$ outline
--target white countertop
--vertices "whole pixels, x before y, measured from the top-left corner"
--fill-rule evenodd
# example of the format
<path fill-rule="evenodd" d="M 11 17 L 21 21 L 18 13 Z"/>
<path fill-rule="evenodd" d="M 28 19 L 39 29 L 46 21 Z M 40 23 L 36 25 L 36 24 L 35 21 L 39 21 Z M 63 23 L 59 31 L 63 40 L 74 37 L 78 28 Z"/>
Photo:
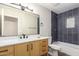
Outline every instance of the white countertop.
<path fill-rule="evenodd" d="M 13 45 L 17 44 L 22 43 L 33 41 L 40 40 L 48 38 L 49 37 L 30 37 L 26 39 L 22 39 L 15 37 L 13 38 L 11 38 L 7 39 L 9 38 L 5 39 L 1 39 L 0 37 L 0 47 L 8 46 L 9 45 Z"/>

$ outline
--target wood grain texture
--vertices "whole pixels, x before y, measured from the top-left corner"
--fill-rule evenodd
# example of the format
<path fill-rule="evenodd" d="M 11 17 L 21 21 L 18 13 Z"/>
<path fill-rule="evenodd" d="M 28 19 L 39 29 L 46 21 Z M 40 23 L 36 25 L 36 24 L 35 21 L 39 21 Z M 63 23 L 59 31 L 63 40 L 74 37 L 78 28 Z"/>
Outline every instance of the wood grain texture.
<path fill-rule="evenodd" d="M 47 55 L 48 53 L 48 39 L 42 39 L 44 40 L 39 40 L 35 41 L 27 42 L 19 44 L 15 44 L 14 46 L 0 47 L 0 56 L 36 56 Z"/>
<path fill-rule="evenodd" d="M 40 50 L 39 51 L 40 55 L 48 54 L 48 40 L 46 39 L 42 40 L 40 40 L 39 43 Z"/>
<path fill-rule="evenodd" d="M 6 47 L 1 47 L 0 50 L 0 56 L 14 56 L 14 46 L 10 46 Z"/>
<path fill-rule="evenodd" d="M 15 56 L 29 56 L 30 54 L 29 50 L 30 52 L 30 48 L 29 43 L 25 43 L 23 44 L 15 45 Z"/>

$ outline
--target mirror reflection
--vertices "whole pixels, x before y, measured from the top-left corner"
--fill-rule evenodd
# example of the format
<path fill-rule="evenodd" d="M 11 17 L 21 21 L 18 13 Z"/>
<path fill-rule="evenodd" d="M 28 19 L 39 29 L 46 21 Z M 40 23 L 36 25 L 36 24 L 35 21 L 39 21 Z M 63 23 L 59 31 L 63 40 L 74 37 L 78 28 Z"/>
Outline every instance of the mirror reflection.
<path fill-rule="evenodd" d="M 0 36 L 13 36 L 25 34 L 28 35 L 39 34 L 39 16 L 33 13 L 25 11 L 23 11 L 19 9 L 9 6 L 8 6 L 4 4 L 0 4 Z"/>

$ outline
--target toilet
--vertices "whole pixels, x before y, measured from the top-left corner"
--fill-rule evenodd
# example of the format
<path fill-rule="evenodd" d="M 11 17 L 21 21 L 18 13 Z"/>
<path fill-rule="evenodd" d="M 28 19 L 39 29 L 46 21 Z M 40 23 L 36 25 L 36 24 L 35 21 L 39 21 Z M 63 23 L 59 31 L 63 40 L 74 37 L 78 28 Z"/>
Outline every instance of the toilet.
<path fill-rule="evenodd" d="M 54 56 L 58 56 L 58 52 L 60 49 L 60 47 L 52 43 L 51 45 L 52 39 L 53 38 L 49 37 L 48 42 L 48 55 Z"/>

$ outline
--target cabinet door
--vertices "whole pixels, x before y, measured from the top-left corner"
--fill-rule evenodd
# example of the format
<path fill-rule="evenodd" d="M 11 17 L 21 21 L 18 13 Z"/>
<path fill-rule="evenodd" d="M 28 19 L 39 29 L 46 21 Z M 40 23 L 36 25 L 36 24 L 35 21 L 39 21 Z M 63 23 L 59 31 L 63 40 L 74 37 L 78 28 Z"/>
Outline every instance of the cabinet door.
<path fill-rule="evenodd" d="M 15 46 L 15 56 L 29 56 L 30 52 L 29 53 L 30 48 L 29 43 L 23 43 L 25 44 L 20 44 Z"/>
<path fill-rule="evenodd" d="M 0 56 L 13 56 L 14 54 L 14 47 L 13 46 L 9 46 L 7 47 L 0 47 Z"/>
<path fill-rule="evenodd" d="M 39 56 L 39 41 L 33 41 L 35 42 L 30 42 L 30 55 L 33 56 Z"/>

